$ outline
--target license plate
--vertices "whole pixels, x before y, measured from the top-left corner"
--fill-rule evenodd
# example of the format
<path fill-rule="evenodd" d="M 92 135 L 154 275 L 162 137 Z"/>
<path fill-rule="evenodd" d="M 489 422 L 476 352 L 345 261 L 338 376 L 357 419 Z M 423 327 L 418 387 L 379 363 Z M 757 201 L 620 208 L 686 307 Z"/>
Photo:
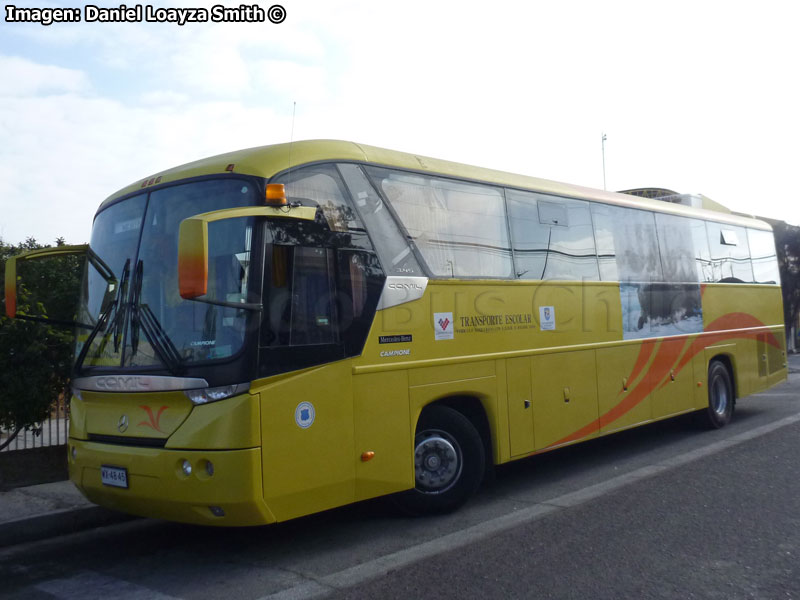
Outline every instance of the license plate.
<path fill-rule="evenodd" d="M 102 484 L 115 487 L 128 488 L 128 482 L 127 471 L 125 468 L 121 468 L 108 466 L 101 466 L 101 480 Z"/>

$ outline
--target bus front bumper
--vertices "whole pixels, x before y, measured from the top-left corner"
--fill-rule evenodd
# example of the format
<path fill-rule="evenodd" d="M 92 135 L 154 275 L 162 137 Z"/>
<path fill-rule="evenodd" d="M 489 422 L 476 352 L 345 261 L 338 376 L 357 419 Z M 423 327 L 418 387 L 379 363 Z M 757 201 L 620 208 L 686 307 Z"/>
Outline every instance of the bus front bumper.
<path fill-rule="evenodd" d="M 141 516 L 204 525 L 231 526 L 263 525 L 277 521 L 263 500 L 260 448 L 204 451 L 123 446 L 69 439 L 69 477 L 90 501 L 107 508 Z M 103 467 L 106 472 L 106 483 L 101 476 Z"/>

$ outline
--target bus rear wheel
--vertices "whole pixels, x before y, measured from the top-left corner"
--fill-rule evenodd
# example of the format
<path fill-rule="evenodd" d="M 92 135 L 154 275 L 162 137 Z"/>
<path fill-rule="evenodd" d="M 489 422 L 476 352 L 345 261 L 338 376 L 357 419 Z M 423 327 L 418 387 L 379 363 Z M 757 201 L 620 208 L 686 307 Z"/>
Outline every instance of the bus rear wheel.
<path fill-rule="evenodd" d="M 439 404 L 424 409 L 417 426 L 414 447 L 415 489 L 396 495 L 396 501 L 404 511 L 415 515 L 444 513 L 454 510 L 466 501 L 476 490 L 481 482 L 485 467 L 485 451 L 480 435 L 470 420 L 454 409 Z"/>
<path fill-rule="evenodd" d="M 731 377 L 727 367 L 722 362 L 715 360 L 709 365 L 708 386 L 708 406 L 705 412 L 705 423 L 709 428 L 717 429 L 727 425 L 731 420 L 733 415 L 735 399 Z"/>

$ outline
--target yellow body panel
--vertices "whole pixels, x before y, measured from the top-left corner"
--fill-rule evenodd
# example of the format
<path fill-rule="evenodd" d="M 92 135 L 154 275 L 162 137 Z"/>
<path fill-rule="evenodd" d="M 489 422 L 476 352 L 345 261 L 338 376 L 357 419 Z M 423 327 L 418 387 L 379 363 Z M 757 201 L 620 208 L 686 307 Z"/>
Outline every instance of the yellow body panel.
<path fill-rule="evenodd" d="M 648 366 L 652 364 L 653 353 L 657 342 L 649 340 L 639 344 L 629 344 L 622 346 L 603 348 L 596 351 L 599 414 L 606 414 L 626 398 L 639 384 L 649 384 Z M 626 413 L 619 418 L 609 423 L 605 423 L 600 429 L 600 433 L 608 433 L 647 422 L 652 419 L 651 399 L 646 397 L 635 405 Z M 639 355 L 641 359 L 637 362 Z"/>
<path fill-rule="evenodd" d="M 498 382 L 494 371 L 495 367 L 494 361 L 476 362 L 476 363 L 417 369 L 409 372 L 409 397 L 412 428 L 410 432 L 410 439 L 412 439 L 416 424 L 424 407 L 435 401 L 447 398 L 475 398 L 479 400 L 489 420 L 494 455 L 498 455 L 500 451 L 497 442 L 498 437 L 497 433 L 499 421 L 497 399 Z M 405 488 L 413 487 L 413 470 L 410 478 L 406 482 Z"/>
<path fill-rule="evenodd" d="M 595 351 L 591 350 L 534 356 L 533 361 L 534 401 L 534 424 L 536 444 L 537 449 L 543 449 L 597 436 L 599 431 L 598 420 L 598 404 L 596 378 Z M 573 434 L 577 431 L 581 432 L 577 439 Z"/>
<path fill-rule="evenodd" d="M 117 510 L 143 516 L 208 525 L 238 526 L 272 522 L 276 520 L 264 502 L 261 483 L 261 453 L 258 448 L 242 450 L 214 451 L 191 451 L 109 445 L 70 439 L 69 477 L 92 502 Z M 101 484 L 100 466 L 110 466 L 127 469 L 129 487 L 125 490 Z M 190 461 L 194 470 L 187 477 L 180 468 L 184 460 Z M 222 508 L 224 516 L 215 516 L 210 507 Z M 205 465 L 209 461 L 214 465 L 213 475 L 209 475 Z M 74 448 L 76 458 L 71 457 Z"/>
<path fill-rule="evenodd" d="M 709 361 L 721 355 L 731 360 L 739 396 L 770 386 L 786 377 L 780 325 L 759 325 L 760 319 L 774 319 L 777 311 L 765 306 L 755 315 L 725 312 L 732 286 L 706 286 L 704 302 L 707 332 L 690 336 L 622 341 L 618 285 L 605 283 L 501 282 L 476 281 L 455 283 L 431 281 L 422 299 L 378 312 L 361 357 L 254 381 L 249 394 L 192 408 L 182 393 L 110 394 L 83 392 L 83 400 L 73 398 L 71 443 L 79 459 L 71 464 L 71 477 L 91 500 L 121 511 L 199 523 L 239 526 L 280 521 L 414 486 L 412 450 L 417 419 L 425 405 L 444 399 L 477 398 L 489 424 L 493 462 L 498 463 L 707 406 L 706 377 Z M 91 433 L 115 433 L 121 410 L 138 410 L 145 405 L 170 407 L 162 413 L 163 428 L 172 432 L 163 449 L 119 447 L 83 441 Z M 131 489 L 119 490 L 99 484 L 99 466 L 105 464 L 129 469 Z M 186 457 L 201 469 L 204 459 L 216 465 L 213 482 L 194 475 L 182 478 L 179 464 Z M 453 339 L 435 340 L 433 313 L 453 313 Z M 384 355 L 379 335 L 411 335 L 412 342 L 392 345 L 409 353 Z M 299 427 L 296 411 L 302 402 L 311 402 L 315 412 L 312 426 Z M 542 331 L 538 319 L 541 305 L 555 308 L 555 330 Z M 227 517 L 213 517 L 210 505 L 222 505 Z M 754 288 L 744 293 L 771 296 L 772 289 Z M 727 324 L 728 330 L 714 331 L 715 323 Z"/>
<path fill-rule="evenodd" d="M 343 361 L 269 380 L 254 382 L 252 389 L 260 393 L 263 462 L 264 498 L 278 520 L 284 520 L 352 502 L 355 498 L 355 469 L 358 458 L 354 447 L 352 379 L 350 361 Z M 299 425 L 297 412 L 300 404 L 311 400 L 314 412 L 312 424 L 304 428 Z"/>
<path fill-rule="evenodd" d="M 398 372 L 407 374 L 411 393 L 411 431 L 421 408 L 428 402 L 453 396 L 469 396 L 480 399 L 489 418 L 495 463 L 524 455 L 698 409 L 707 406 L 706 381 L 709 361 L 724 355 L 733 363 L 735 378 L 742 371 L 739 396 L 773 385 L 786 377 L 778 287 L 725 284 L 705 286 L 704 315 L 708 331 L 696 334 L 639 340 L 622 340 L 619 284 L 614 283 L 430 281 L 423 299 L 380 312 L 361 358 L 354 360 L 356 378 L 366 375 L 385 377 Z M 414 342 L 397 346 L 408 354 L 382 357 L 379 335 L 411 335 Z M 435 340 L 433 314 L 452 313 L 455 323 L 453 340 Z M 750 372 L 756 372 L 755 357 L 760 346 L 773 368 L 754 386 Z M 554 306 L 557 326 L 551 331 L 542 331 L 538 322 L 540 306 Z M 754 315 L 731 310 L 727 298 L 737 298 L 742 291 L 750 307 L 759 306 Z M 493 397 L 486 380 L 494 380 L 497 389 Z M 414 397 L 424 387 L 426 392 L 419 400 Z M 759 347 L 755 339 L 758 334 L 764 338 Z M 727 303 L 720 306 L 717 296 Z"/>
<path fill-rule="evenodd" d="M 246 394 L 216 402 L 195 407 L 187 418 L 184 424 L 167 441 L 166 448 L 189 449 L 217 449 L 222 450 L 242 448 L 256 448 L 261 446 L 260 410 L 260 396 L 255 394 Z"/>
<path fill-rule="evenodd" d="M 356 470 L 355 500 L 361 500 L 406 489 L 409 477 L 413 478 L 414 467 L 411 452 L 398 452 L 399 448 L 410 448 L 413 429 L 410 423 L 408 374 L 402 370 L 388 373 L 366 374 L 353 378 Z M 375 453 L 369 460 L 362 460 L 362 455 L 369 452 Z"/>
<path fill-rule="evenodd" d="M 661 345 L 664 350 L 662 355 L 667 364 L 671 364 L 670 368 L 663 371 L 660 380 L 655 381 L 655 388 L 652 394 L 652 418 L 657 419 L 673 415 L 678 413 L 692 411 L 695 407 L 694 391 L 695 383 L 694 363 L 689 363 L 682 369 L 675 368 L 688 345 L 681 339 L 673 341 L 665 340 Z"/>
<path fill-rule="evenodd" d="M 534 417 L 531 372 L 531 360 L 528 356 L 518 358 L 511 358 L 501 362 L 505 364 L 508 414 L 508 432 L 511 457 L 521 456 L 533 451 L 535 447 L 534 426 Z"/>
<path fill-rule="evenodd" d="M 81 393 L 83 406 L 81 411 L 82 427 L 86 434 L 109 435 L 125 438 L 144 438 L 165 439 L 175 432 L 192 410 L 192 403 L 181 391 L 166 393 L 151 392 L 147 393 L 110 393 L 85 391 Z M 119 420 L 125 415 L 128 424 L 123 429 Z"/>

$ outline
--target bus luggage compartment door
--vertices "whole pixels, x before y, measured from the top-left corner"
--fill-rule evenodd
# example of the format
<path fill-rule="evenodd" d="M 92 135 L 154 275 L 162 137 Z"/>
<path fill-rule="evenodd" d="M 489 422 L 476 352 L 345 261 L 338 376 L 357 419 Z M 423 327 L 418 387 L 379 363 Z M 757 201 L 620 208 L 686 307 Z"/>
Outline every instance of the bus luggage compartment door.
<path fill-rule="evenodd" d="M 595 354 L 594 350 L 563 352 L 533 357 L 533 387 L 534 435 L 537 449 L 563 444 L 596 436 L 598 432 L 598 405 Z"/>
<path fill-rule="evenodd" d="M 506 362 L 509 430 L 510 442 L 510 456 L 515 457 L 534 451 L 534 425 L 531 390 L 531 357 L 526 357 L 509 359 Z"/>

